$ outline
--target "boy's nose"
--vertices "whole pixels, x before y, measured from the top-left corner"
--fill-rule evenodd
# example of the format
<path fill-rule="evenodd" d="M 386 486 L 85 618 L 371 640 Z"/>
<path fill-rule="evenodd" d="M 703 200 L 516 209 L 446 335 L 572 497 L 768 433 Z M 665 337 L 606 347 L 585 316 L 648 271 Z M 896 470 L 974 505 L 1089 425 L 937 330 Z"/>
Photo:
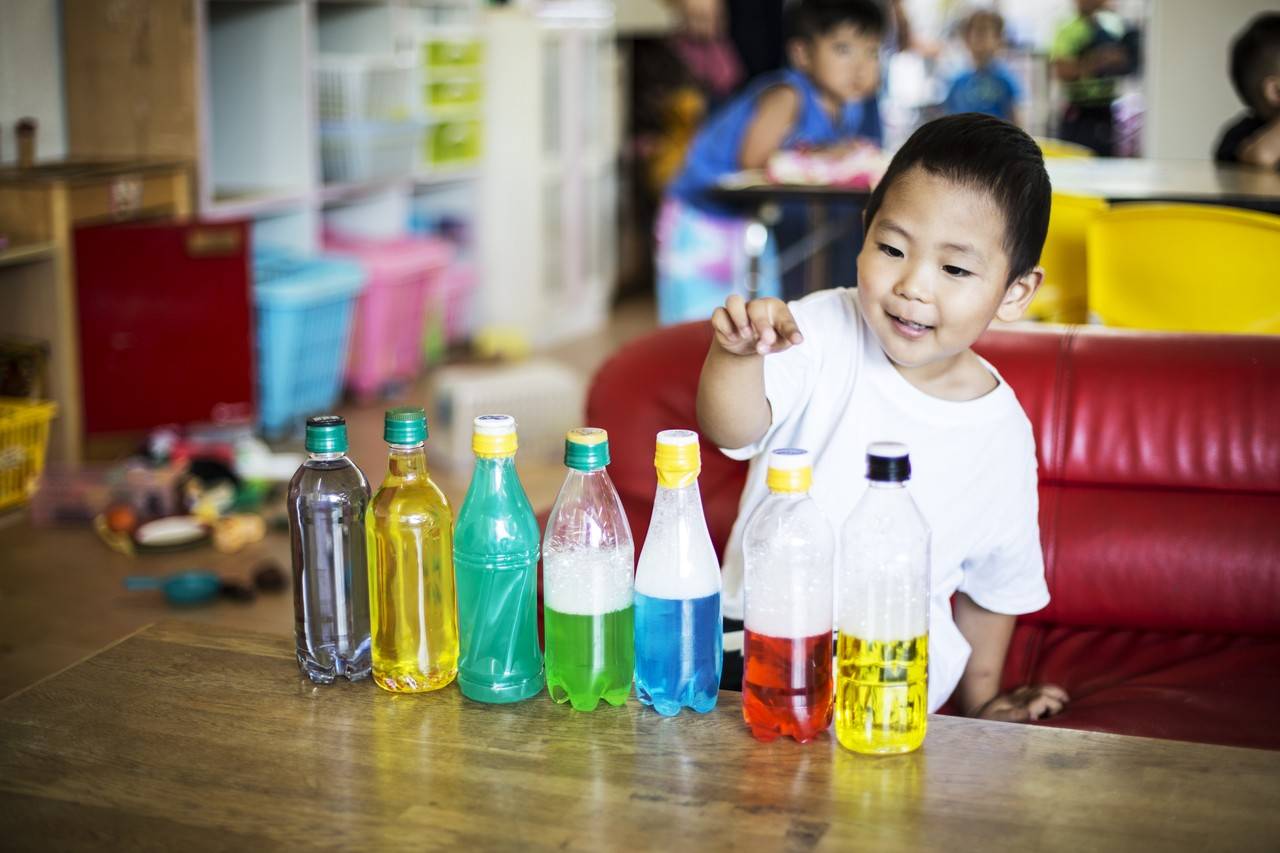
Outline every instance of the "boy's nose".
<path fill-rule="evenodd" d="M 928 285 L 928 278 L 925 271 L 921 265 L 910 265 L 903 273 L 895 285 L 894 294 L 906 300 L 913 301 L 928 302 L 931 297 L 931 291 Z"/>

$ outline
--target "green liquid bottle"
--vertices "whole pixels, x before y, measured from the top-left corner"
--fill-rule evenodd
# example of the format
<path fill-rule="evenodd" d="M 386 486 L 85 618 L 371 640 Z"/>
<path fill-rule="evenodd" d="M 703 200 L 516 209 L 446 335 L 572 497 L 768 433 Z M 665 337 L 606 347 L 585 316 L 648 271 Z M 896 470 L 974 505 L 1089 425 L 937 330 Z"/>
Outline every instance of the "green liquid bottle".
<path fill-rule="evenodd" d="M 470 486 L 458 516 L 454 544 L 454 565 L 457 581 L 460 649 L 458 683 L 463 694 L 472 700 L 495 703 L 516 702 L 539 694 L 544 684 L 543 661 L 537 635 L 537 566 L 539 551 L 539 533 L 536 519 L 515 468 L 516 430 L 515 419 L 505 415 L 483 415 L 474 420 L 473 442 L 476 462 Z"/>
<path fill-rule="evenodd" d="M 413 693 L 439 689 L 454 680 L 460 654 L 452 559 L 452 512 L 444 495 L 428 475 L 424 446 L 427 430 L 423 408 L 391 408 L 386 414 L 383 436 L 389 445 L 388 474 L 370 502 L 366 516 L 373 678 L 380 687 L 392 692 Z"/>

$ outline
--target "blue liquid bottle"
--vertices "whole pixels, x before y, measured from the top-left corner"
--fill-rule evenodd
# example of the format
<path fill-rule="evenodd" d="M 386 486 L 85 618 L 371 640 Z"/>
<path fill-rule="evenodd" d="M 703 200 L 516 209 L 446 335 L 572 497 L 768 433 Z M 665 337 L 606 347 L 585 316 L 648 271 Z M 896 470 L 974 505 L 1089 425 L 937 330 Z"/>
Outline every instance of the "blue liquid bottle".
<path fill-rule="evenodd" d="M 697 433 L 687 430 L 668 430 L 658 433 L 655 463 L 659 480 L 649 531 L 638 562 L 635 586 L 635 683 L 639 699 L 665 716 L 677 715 L 684 706 L 704 714 L 715 707 L 723 664 L 723 640 L 720 569 L 706 525 L 697 482 L 701 462 Z"/>

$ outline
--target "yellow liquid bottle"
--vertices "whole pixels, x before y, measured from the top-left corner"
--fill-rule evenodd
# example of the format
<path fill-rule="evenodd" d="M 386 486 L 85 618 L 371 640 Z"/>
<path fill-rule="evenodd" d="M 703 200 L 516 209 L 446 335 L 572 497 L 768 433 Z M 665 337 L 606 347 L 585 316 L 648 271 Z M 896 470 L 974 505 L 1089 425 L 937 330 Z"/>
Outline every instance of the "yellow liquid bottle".
<path fill-rule="evenodd" d="M 856 753 L 879 755 L 910 752 L 920 747 L 925 738 L 928 708 L 928 647 L 930 596 L 930 530 L 905 486 L 911 472 L 907 447 L 896 442 L 876 442 L 867 447 L 868 487 L 843 526 L 839 586 L 839 607 L 836 657 L 835 726 L 838 743 Z"/>
<path fill-rule="evenodd" d="M 865 641 L 842 632 L 838 634 L 835 728 L 838 741 L 850 751 L 868 754 L 892 754 L 912 751 L 921 745 L 926 734 L 927 716 L 927 672 L 928 634 L 902 641 Z"/>
<path fill-rule="evenodd" d="M 443 493 L 429 477 L 424 446 L 427 430 L 422 408 L 400 408 L 387 411 L 384 435 L 390 446 L 387 476 L 370 501 L 366 516 L 373 679 L 381 688 L 398 693 L 424 692 L 444 687 L 456 678 L 459 648 L 452 550 L 453 513 Z"/>

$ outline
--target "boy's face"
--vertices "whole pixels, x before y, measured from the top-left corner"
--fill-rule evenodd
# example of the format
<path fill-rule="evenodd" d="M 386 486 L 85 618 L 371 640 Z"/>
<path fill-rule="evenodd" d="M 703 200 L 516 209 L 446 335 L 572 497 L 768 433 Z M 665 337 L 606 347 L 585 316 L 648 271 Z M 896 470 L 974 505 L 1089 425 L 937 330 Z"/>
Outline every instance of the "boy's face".
<path fill-rule="evenodd" d="M 996 316 L 1010 322 L 1021 317 L 1039 282 L 1040 272 L 1035 270 L 1006 287 L 1010 262 L 1002 244 L 1006 219 L 988 193 L 955 184 L 916 165 L 890 186 L 867 234 L 858 259 L 858 297 L 865 317 L 886 353 L 905 377 L 927 383 L 944 379 Z"/>
<path fill-rule="evenodd" d="M 995 25 L 987 20 L 981 19 L 972 23 L 966 30 L 964 36 L 964 41 L 973 58 L 975 65 L 984 66 L 996 56 L 1001 46 L 1001 34 Z"/>
<path fill-rule="evenodd" d="M 824 97 L 836 106 L 865 99 L 874 93 L 879 83 L 879 37 L 863 33 L 851 24 L 839 24 L 829 32 L 811 39 L 795 39 L 789 44 L 790 56 L 793 65 L 812 79 Z"/>

